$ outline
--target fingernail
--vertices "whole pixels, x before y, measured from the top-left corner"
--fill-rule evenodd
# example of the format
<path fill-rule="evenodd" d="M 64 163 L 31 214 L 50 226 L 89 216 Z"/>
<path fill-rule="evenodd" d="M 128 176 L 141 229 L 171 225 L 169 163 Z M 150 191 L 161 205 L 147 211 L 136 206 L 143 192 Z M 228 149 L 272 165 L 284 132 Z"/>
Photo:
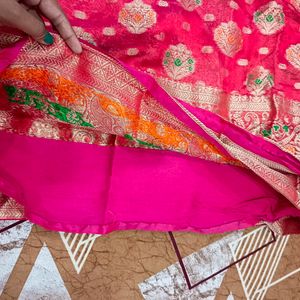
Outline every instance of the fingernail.
<path fill-rule="evenodd" d="M 74 49 L 72 49 L 76 54 L 80 54 L 82 51 L 82 47 L 80 43 L 81 42 L 78 42 L 74 44 L 72 48 Z"/>
<path fill-rule="evenodd" d="M 47 32 L 44 37 L 44 39 L 43 39 L 45 43 L 50 45 L 53 44 L 54 40 L 53 36 L 48 32 Z"/>

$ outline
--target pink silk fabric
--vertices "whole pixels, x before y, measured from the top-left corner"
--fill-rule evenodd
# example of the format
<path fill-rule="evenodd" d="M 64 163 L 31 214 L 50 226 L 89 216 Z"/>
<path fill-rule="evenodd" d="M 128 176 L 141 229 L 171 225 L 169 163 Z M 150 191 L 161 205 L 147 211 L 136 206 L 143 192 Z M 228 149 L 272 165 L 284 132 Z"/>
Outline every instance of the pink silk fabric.
<path fill-rule="evenodd" d="M 149 230 L 181 230 L 210 233 L 240 229 L 266 222 L 279 233 L 300 233 L 300 95 L 300 0 L 254 1 L 250 0 L 222 1 L 192 0 L 70 1 L 61 0 L 61 4 L 77 34 L 84 44 L 84 52 L 79 56 L 73 55 L 56 36 L 56 44 L 44 49 L 44 56 L 39 56 L 37 43 L 21 40 L 7 47 L 5 34 L 0 36 L 0 44 L 6 44 L 0 53 L 0 79 L 2 87 L 0 98 L 0 192 L 14 199 L 24 207 L 26 218 L 49 229 L 73 232 L 106 233 L 116 230 L 134 229 Z M 46 78 L 51 83 L 65 78 L 82 86 L 102 92 L 126 107 L 141 107 L 141 116 L 152 121 L 153 112 L 144 117 L 142 109 L 148 98 L 155 99 L 158 108 L 162 108 L 172 116 L 184 130 L 188 128 L 193 135 L 202 138 L 219 151 L 219 155 L 229 159 L 226 163 L 175 149 L 158 147 L 153 151 L 153 144 L 141 139 L 147 137 L 142 131 L 135 136 L 140 145 L 125 144 L 120 133 L 98 130 L 100 134 L 112 135 L 117 142 L 109 145 L 89 145 L 70 136 L 81 127 L 54 121 L 32 107 L 28 110 L 7 103 L 6 91 L 12 88 L 21 95 L 25 91 L 46 95 L 53 102 L 77 109 L 76 105 L 53 97 L 41 80 L 34 82 L 25 77 L 30 68 L 57 72 Z M 126 84 L 135 88 L 138 83 L 142 86 L 142 100 L 122 101 L 123 83 L 121 79 L 118 93 L 110 92 L 109 85 L 101 90 L 95 83 L 97 79 L 105 85 L 105 77 L 117 77 L 121 70 L 127 71 Z M 61 134 L 53 136 L 48 128 L 54 128 Z M 162 124 L 166 120 L 159 115 L 155 121 Z M 33 127 L 41 120 L 45 121 L 41 127 Z M 33 114 L 28 119 L 24 117 L 28 112 Z M 70 62 L 70 72 L 64 64 Z M 21 67 L 23 71 L 13 72 Z M 53 31 L 49 23 L 48 30 Z"/>
<path fill-rule="evenodd" d="M 60 1 L 79 37 L 93 44 L 100 50 L 129 65 L 149 73 L 158 78 L 166 78 L 179 83 L 204 84 L 210 87 L 217 88 L 224 92 L 222 96 L 223 107 L 218 110 L 228 110 L 226 94 L 234 91 L 244 95 L 276 94 L 276 91 L 283 90 L 285 96 L 294 99 L 299 99 L 299 62 L 298 51 L 300 38 L 299 25 L 300 4 L 299 0 L 256 1 L 252 0 L 222 1 L 188 0 L 177 0 L 163 1 L 143 0 L 74 1 Z M 258 87 L 254 82 L 258 77 L 263 83 Z"/>
<path fill-rule="evenodd" d="M 222 165 L 170 152 L 161 153 L 155 150 L 131 149 L 120 147 L 99 147 L 92 145 L 51 140 L 37 139 L 8 133 L 0 132 L 1 147 L 0 176 L 0 185 L 3 192 L 13 197 L 25 207 L 26 217 L 33 222 L 53 230 L 74 232 L 107 233 L 116 230 L 134 229 L 167 231 L 174 230 L 181 230 L 205 233 L 214 233 L 246 228 L 254 225 L 261 221 L 273 222 L 285 216 L 300 217 L 300 211 L 249 170 L 227 165 Z"/>

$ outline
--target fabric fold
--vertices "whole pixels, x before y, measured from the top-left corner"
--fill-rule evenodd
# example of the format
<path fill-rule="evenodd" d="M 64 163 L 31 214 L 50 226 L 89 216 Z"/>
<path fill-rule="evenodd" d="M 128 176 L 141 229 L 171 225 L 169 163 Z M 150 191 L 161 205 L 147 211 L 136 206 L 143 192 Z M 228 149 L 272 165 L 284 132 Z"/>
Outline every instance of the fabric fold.
<path fill-rule="evenodd" d="M 205 3 L 170 2 L 165 7 L 153 1 L 133 1 L 77 3 L 61 2 L 85 49 L 81 55 L 74 55 L 54 31 L 55 43 L 47 47 L 12 32 L 0 31 L 0 152 L 3 159 L 0 163 L 1 193 L 23 205 L 26 218 L 50 229 L 74 232 L 107 233 L 116 230 L 134 229 L 151 230 L 187 230 L 205 233 L 228 231 L 265 223 L 281 234 L 299 233 L 300 200 L 299 121 L 300 116 L 298 59 L 299 45 L 294 40 L 288 41 L 298 23 L 293 16 L 297 13 L 284 1 L 248 4 L 242 3 L 236 9 L 220 1 L 213 7 Z M 99 18 L 102 9 L 108 10 L 107 16 Z M 279 34 L 283 45 L 277 45 Z M 178 26 L 173 26 L 174 17 Z"/>

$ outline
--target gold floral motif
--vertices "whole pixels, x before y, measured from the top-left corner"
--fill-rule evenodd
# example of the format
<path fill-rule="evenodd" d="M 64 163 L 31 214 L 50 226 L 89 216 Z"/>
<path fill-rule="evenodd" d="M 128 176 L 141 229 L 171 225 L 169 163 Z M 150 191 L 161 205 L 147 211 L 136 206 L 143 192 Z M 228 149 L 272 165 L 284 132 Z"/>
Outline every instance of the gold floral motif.
<path fill-rule="evenodd" d="M 286 99 L 282 96 L 276 95 L 242 95 L 237 92 L 226 94 L 217 88 L 205 85 L 202 81 L 195 84 L 180 82 L 157 76 L 156 80 L 169 94 L 178 99 L 185 101 L 193 106 L 205 109 L 214 112 L 235 125 L 242 128 L 251 133 L 258 136 L 262 136 L 285 151 L 300 159 L 300 104 L 297 100 Z M 281 111 L 282 115 L 275 116 L 270 114 L 273 106 L 281 108 L 275 111 Z M 228 108 L 220 111 L 220 103 L 222 100 L 222 106 Z M 292 116 L 290 120 L 282 118 L 287 115 Z M 284 105 L 288 100 L 289 106 Z"/>
<path fill-rule="evenodd" d="M 248 91 L 253 95 L 259 96 L 262 95 L 274 85 L 274 81 L 273 77 L 270 72 L 270 71 L 261 66 L 257 66 L 250 71 L 247 77 L 247 79 L 246 83 Z"/>
<path fill-rule="evenodd" d="M 282 96 L 277 95 L 261 96 L 249 96 L 236 94 L 232 94 L 230 102 L 229 111 L 230 122 L 257 136 L 262 136 L 283 150 L 290 153 L 300 160 L 300 104 L 296 101 L 289 99 L 291 105 L 287 107 L 285 104 L 287 100 Z M 280 112 L 276 115 L 271 115 L 272 106 L 281 108 L 275 111 Z"/>
<path fill-rule="evenodd" d="M 274 34 L 281 29 L 282 29 L 285 23 L 285 17 L 283 11 L 282 6 L 277 4 L 275 1 L 271 1 L 266 5 L 264 5 L 257 10 L 254 14 L 254 22 L 257 27 L 262 34 L 266 35 L 270 35 Z"/>
<path fill-rule="evenodd" d="M 142 0 L 133 0 L 133 1 L 124 5 L 119 14 L 118 20 L 122 25 L 126 27 L 128 31 L 134 34 L 140 34 L 145 32 L 155 24 L 157 20 L 157 15 L 150 5 L 145 4 Z"/>
<path fill-rule="evenodd" d="M 299 201 L 297 190 L 295 184 L 295 180 L 298 176 L 289 171 L 287 168 L 279 164 L 261 157 L 247 150 L 236 144 L 226 136 L 215 132 L 206 126 L 180 103 L 174 99 L 174 100 L 182 110 L 186 112 L 188 116 L 192 119 L 207 133 L 213 138 L 221 145 L 231 154 L 233 158 L 237 158 L 242 164 L 250 169 L 256 174 L 267 182 L 275 189 L 283 195 L 294 204 L 297 205 Z"/>
<path fill-rule="evenodd" d="M 11 116 L 9 115 L 10 114 L 4 111 L 0 111 L 0 130 L 3 130 L 9 128 L 11 126 L 10 123 Z"/>
<path fill-rule="evenodd" d="M 275 119 L 272 126 L 263 131 L 264 134 L 271 139 L 276 142 L 276 144 L 280 145 L 280 148 L 284 149 L 285 151 L 290 153 L 297 158 L 300 159 L 300 125 L 295 124 L 295 122 L 291 123 L 280 119 Z"/>
<path fill-rule="evenodd" d="M 202 108 L 210 110 L 213 110 L 213 107 L 216 107 L 220 101 L 221 95 L 222 93 L 220 89 L 210 86 L 205 85 L 205 83 L 200 81 L 194 84 L 185 82 L 181 82 L 162 77 L 157 77 L 156 79 L 159 84 L 169 93 L 174 97 L 183 100 L 188 103 L 196 107 Z"/>
<path fill-rule="evenodd" d="M 32 124 L 29 130 L 29 135 L 37 137 L 40 137 L 52 139 L 59 139 L 59 130 L 54 126 L 49 123 L 42 120 L 35 120 Z"/>
<path fill-rule="evenodd" d="M 179 44 L 177 45 L 171 45 L 165 53 L 163 61 L 163 65 L 166 72 L 171 79 L 179 80 L 193 73 L 195 69 L 195 60 L 192 56 L 192 52 L 183 44 Z"/>
<path fill-rule="evenodd" d="M 260 136 L 262 128 L 261 127 L 262 123 L 266 123 L 269 119 L 271 106 L 270 105 L 270 98 L 265 96 L 253 96 L 241 95 L 237 93 L 232 93 L 230 96 L 229 109 L 229 113 L 228 117 L 230 122 L 244 129 L 253 134 Z"/>
<path fill-rule="evenodd" d="M 271 97 L 262 95 L 263 96 L 256 96 L 242 95 L 238 93 L 235 92 L 230 94 L 230 98 L 229 111 L 237 111 L 242 112 L 247 111 L 268 112 L 270 112 L 271 108 L 270 102 L 270 98 Z"/>
<path fill-rule="evenodd" d="M 287 50 L 286 48 L 285 56 L 287 60 L 288 60 L 290 64 L 292 64 L 295 68 L 300 69 L 300 43 L 298 44 L 291 45 Z"/>
<path fill-rule="evenodd" d="M 240 29 L 236 23 L 232 21 L 227 22 L 229 23 L 221 23 L 214 31 L 214 40 L 221 51 L 224 54 L 230 57 L 233 57 L 237 52 L 241 50 L 243 41 L 242 34 Z"/>
<path fill-rule="evenodd" d="M 202 5 L 202 0 L 176 0 L 181 4 L 184 9 L 188 11 L 192 11 L 196 9 L 197 7 Z"/>
<path fill-rule="evenodd" d="M 89 132 L 83 129 L 79 128 L 74 128 L 72 131 L 72 140 L 76 142 L 86 143 L 89 144 L 93 144 L 95 140 L 95 138 L 92 133 Z"/>
<path fill-rule="evenodd" d="M 103 90 L 116 97 L 120 94 L 120 100 L 130 107 L 134 103 L 136 99 L 141 100 L 141 94 L 145 95 L 146 91 L 120 66 L 116 62 L 100 53 L 99 53 L 87 47 L 82 55 L 86 55 L 85 59 L 94 61 L 87 71 L 91 74 L 97 74 L 91 78 L 82 78 L 80 83 L 85 86 L 91 86 L 95 89 Z M 273 162 L 265 160 L 257 155 L 249 153 L 245 150 L 231 142 L 225 136 L 215 133 L 200 122 L 187 111 L 185 112 L 215 140 L 221 145 L 225 147 L 233 156 L 253 170 L 257 174 L 263 178 L 292 201 L 295 202 L 295 181 L 292 174 L 286 174 L 289 170 L 284 170 L 284 167 Z M 60 52 L 64 52 L 65 46 L 62 41 L 62 44 L 54 49 L 39 48 L 36 44 L 32 45 L 28 45 L 24 48 L 14 64 L 13 68 L 17 66 L 27 66 L 29 62 L 37 67 L 46 65 L 49 69 L 54 70 L 59 69 L 60 74 L 66 74 L 72 78 L 76 78 L 76 64 L 79 58 L 73 56 L 64 60 L 60 58 L 64 56 Z M 223 160 L 218 153 L 210 153 L 200 153 L 199 156 L 203 155 L 204 158 L 214 160 L 219 162 Z M 212 100 L 229 98 L 230 97 L 221 91 L 219 98 L 212 90 L 212 94 L 207 98 Z M 166 123 L 182 128 L 182 124 L 166 116 Z M 195 153 L 190 149 L 194 148 L 192 144 L 186 145 L 183 141 L 181 146 L 184 150 L 187 146 L 187 154 Z M 153 106 L 153 110 L 165 112 L 160 106 L 155 104 L 155 100 L 149 101 Z M 161 129 L 159 123 L 156 130 L 159 135 L 168 135 L 165 131 Z M 65 60 L 74 60 L 72 64 L 67 64 Z M 218 111 L 212 111 L 215 113 L 221 113 Z M 256 99 L 254 94 L 252 99 Z M 262 95 L 256 97 L 266 97 Z M 184 127 L 182 131 L 186 131 Z M 205 90 L 205 85 L 202 89 Z M 174 98 L 175 103 L 178 103 Z M 280 172 L 276 170 L 283 170 Z M 149 117 L 148 114 L 145 118 Z"/>
<path fill-rule="evenodd" d="M 77 37 L 81 38 L 81 39 L 86 41 L 95 46 L 97 46 L 97 45 L 94 38 L 92 34 L 85 31 L 82 27 L 74 26 L 73 27 L 73 28 L 77 36 Z"/>
<path fill-rule="evenodd" d="M 275 107 L 280 109 L 281 113 L 272 118 L 272 122 L 268 122 L 262 123 L 262 134 L 267 138 L 278 146 L 285 151 L 290 153 L 294 156 L 300 160 L 300 103 L 291 99 L 287 99 L 283 96 L 279 95 L 273 95 L 273 102 Z M 290 105 L 286 107 L 285 103 L 289 101 Z"/>
<path fill-rule="evenodd" d="M 95 128 L 101 132 L 107 132 L 118 135 L 123 136 L 125 133 L 125 129 L 127 125 L 124 117 L 125 113 L 122 109 L 121 102 L 117 99 L 113 99 L 112 103 L 105 106 L 105 108 L 100 105 L 101 97 L 99 93 L 99 97 L 92 96 L 92 97 L 88 99 L 87 104 L 86 110 L 83 114 L 87 120 L 93 124 Z"/>
<path fill-rule="evenodd" d="M 300 11 L 300 0 L 290 0 L 290 2 L 295 8 L 299 13 Z"/>
<path fill-rule="evenodd" d="M 1 34 L 0 32 L 1 37 L 0 42 L 0 48 L 4 48 L 9 46 L 10 45 L 15 43 L 23 37 L 15 35 L 14 34 L 10 34 L 2 32 Z"/>
<path fill-rule="evenodd" d="M 101 128 L 111 128 L 110 133 L 119 134 L 124 134 L 124 127 L 127 133 L 133 133 L 132 138 L 139 139 L 138 134 L 144 130 L 146 141 L 141 141 L 158 146 L 162 145 L 163 149 L 183 152 L 188 155 L 196 154 L 205 159 L 217 161 L 221 163 L 232 163 L 231 159 L 222 153 L 213 145 L 194 133 L 168 111 L 162 107 L 140 83 L 117 62 L 104 54 L 84 45 L 85 50 L 81 56 L 66 55 L 66 45 L 57 35 L 53 47 L 40 47 L 36 42 L 30 41 L 25 45 L 13 65 L 2 74 L 1 81 L 9 85 L 15 80 L 28 88 L 33 83 L 38 90 L 41 88 L 40 93 L 51 91 L 54 102 L 67 101 L 70 107 L 78 109 L 81 105 L 80 113 L 93 119 L 95 113 L 107 113 L 111 116 L 109 123 L 105 123 L 103 118 L 101 122 L 93 120 L 95 127 L 94 132 L 101 133 Z M 94 63 L 87 64 L 85 71 L 92 76 L 82 76 L 78 79 L 78 65 L 80 59 Z M 71 129 L 65 128 L 66 134 L 62 133 L 61 128 L 62 124 L 58 124 L 59 120 L 54 124 L 59 126 L 61 135 L 60 139 L 72 141 Z M 155 129 L 155 121 L 158 119 L 165 124 L 165 135 L 161 136 Z M 100 105 L 103 111 L 93 112 L 95 105 Z M 96 92 L 99 101 L 89 101 Z M 11 131 L 19 133 L 20 129 L 14 127 Z M 136 103 L 142 104 L 137 112 Z M 55 78 L 55 82 L 51 82 L 50 78 Z M 195 151 L 195 146 L 199 147 L 199 151 Z M 188 144 L 193 140 L 193 146 Z M 34 64 L 36 68 L 29 67 Z M 98 139 L 94 144 L 99 144 Z M 119 126 L 123 121 L 127 122 Z M 120 106 L 117 101 L 122 102 Z M 153 106 L 151 111 L 149 105 Z M 82 65 L 83 70 L 86 65 Z M 59 74 L 58 78 L 55 74 Z"/>
<path fill-rule="evenodd" d="M 116 33 L 116 31 L 114 27 L 104 27 L 102 31 L 102 34 L 105 36 L 114 36 Z"/>

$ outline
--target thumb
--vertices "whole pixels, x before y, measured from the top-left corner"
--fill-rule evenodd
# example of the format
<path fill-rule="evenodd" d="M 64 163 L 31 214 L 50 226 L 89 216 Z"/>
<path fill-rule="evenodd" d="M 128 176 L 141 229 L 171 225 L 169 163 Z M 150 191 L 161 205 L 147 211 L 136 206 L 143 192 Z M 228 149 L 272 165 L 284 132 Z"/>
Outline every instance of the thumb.
<path fill-rule="evenodd" d="M 10 8 L 2 18 L 5 20 L 7 24 L 20 30 L 26 33 L 39 42 L 43 44 L 48 45 L 53 44 L 54 40 L 53 36 L 47 31 L 44 24 L 42 20 L 36 12 L 35 10 L 32 10 L 16 2 L 12 1 L 11 4 L 12 6 Z"/>

